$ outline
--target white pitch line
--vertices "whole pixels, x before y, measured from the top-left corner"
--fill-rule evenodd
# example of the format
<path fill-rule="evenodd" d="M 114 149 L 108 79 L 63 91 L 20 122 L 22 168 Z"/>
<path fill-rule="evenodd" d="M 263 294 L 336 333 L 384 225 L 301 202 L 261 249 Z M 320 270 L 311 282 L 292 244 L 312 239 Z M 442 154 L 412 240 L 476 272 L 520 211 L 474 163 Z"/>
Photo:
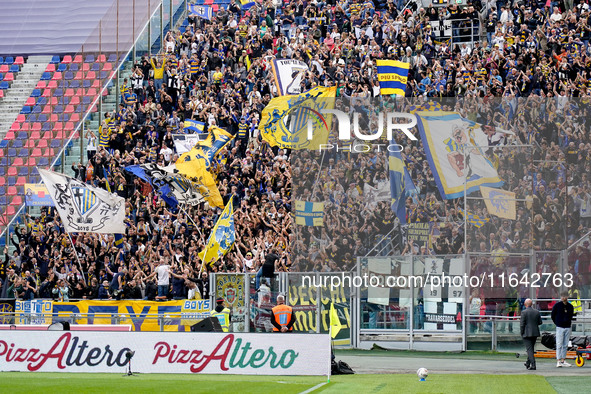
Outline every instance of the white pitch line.
<path fill-rule="evenodd" d="M 310 393 L 319 388 L 327 384 L 329 382 L 324 382 L 315 386 L 300 393 L 298 394 L 306 394 Z"/>

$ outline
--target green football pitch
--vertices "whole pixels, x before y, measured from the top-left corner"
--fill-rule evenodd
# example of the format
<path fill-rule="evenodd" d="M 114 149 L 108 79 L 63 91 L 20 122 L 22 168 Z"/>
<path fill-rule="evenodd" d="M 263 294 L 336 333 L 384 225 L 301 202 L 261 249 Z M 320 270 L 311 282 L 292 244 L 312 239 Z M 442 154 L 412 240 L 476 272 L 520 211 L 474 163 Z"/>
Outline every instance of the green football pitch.
<path fill-rule="evenodd" d="M 342 393 L 474 393 L 478 392 L 493 393 L 589 393 L 591 389 L 591 377 L 586 376 L 564 377 L 545 377 L 538 375 L 516 375 L 446 374 L 429 376 L 425 382 L 419 382 L 416 375 L 396 374 L 332 376 L 329 383 L 321 377 L 211 375 L 186 375 L 140 374 L 129 377 L 116 374 L 32 373 L 7 373 L 0 373 L 0 391 L 4 393 L 108 393 L 112 392 L 157 393 L 278 393 L 300 393 L 305 392 Z"/>

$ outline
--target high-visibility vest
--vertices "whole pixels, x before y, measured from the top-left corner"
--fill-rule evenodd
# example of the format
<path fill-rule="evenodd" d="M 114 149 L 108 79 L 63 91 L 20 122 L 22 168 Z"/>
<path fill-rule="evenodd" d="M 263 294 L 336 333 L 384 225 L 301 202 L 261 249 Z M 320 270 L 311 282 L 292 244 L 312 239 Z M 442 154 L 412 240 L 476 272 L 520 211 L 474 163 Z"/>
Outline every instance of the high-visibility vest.
<path fill-rule="evenodd" d="M 573 296 L 571 301 L 570 301 L 574 308 L 574 312 L 576 313 L 578 312 L 582 312 L 582 304 L 580 298 L 580 291 L 576 289 L 568 291 L 570 292 L 569 296 Z M 574 298 L 575 294 L 576 296 L 576 301 Z"/>
<path fill-rule="evenodd" d="M 290 322 L 292 314 L 292 307 L 282 304 L 276 306 L 272 309 L 276 322 L 282 327 L 287 326 Z M 274 326 L 272 331 L 278 332 L 279 330 Z M 290 331 L 293 329 L 291 328 L 288 330 Z"/>
<path fill-rule="evenodd" d="M 230 309 L 226 308 L 225 308 L 220 312 L 216 312 L 214 311 L 211 315 L 212 317 L 216 317 L 220 323 L 221 326 L 223 330 L 223 332 L 227 332 L 229 331 L 230 321 Z"/>

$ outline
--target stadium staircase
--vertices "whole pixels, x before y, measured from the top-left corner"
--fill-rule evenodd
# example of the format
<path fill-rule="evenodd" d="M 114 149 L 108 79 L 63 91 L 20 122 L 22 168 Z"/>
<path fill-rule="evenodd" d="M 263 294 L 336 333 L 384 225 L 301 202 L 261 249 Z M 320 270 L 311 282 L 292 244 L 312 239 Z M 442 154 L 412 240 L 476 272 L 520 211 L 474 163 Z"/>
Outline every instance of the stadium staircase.
<path fill-rule="evenodd" d="M 115 74 L 119 64 L 119 86 L 123 85 L 124 79 L 131 76 L 133 63 L 131 56 L 111 54 L 88 54 L 42 57 L 30 56 L 19 72 L 28 83 L 16 84 L 16 78 L 6 87 L 18 89 L 20 100 L 5 100 L 0 97 L 0 108 L 10 105 L 11 115 L 0 118 L 2 122 L 0 129 L 0 228 L 4 231 L 14 217 L 10 228 L 23 221 L 22 213 L 25 183 L 39 183 L 40 179 L 37 168 L 52 168 L 69 175 L 74 175 L 71 166 L 82 158 L 86 162 L 86 139 L 80 147 L 80 133 L 84 130 L 98 131 L 101 113 L 117 111 L 118 88 Z M 189 22 L 180 18 L 184 10 L 181 6 L 175 13 L 175 20 L 182 21 L 182 32 Z M 153 53 L 159 52 L 161 37 L 154 37 L 151 47 Z M 39 214 L 40 209 L 31 207 L 29 211 L 33 216 Z M 6 236 L 1 236 L 0 247 L 6 245 Z M 170 27 L 167 23 L 164 27 L 164 35 Z"/>
<path fill-rule="evenodd" d="M 11 57 L 6 58 L 0 68 L 0 75 L 2 75 L 0 83 L 5 88 L 0 90 L 4 94 L 0 101 L 0 137 L 4 137 L 6 133 L 19 114 L 51 59 L 51 56 L 29 56 L 26 60 L 21 56 L 15 58 Z"/>

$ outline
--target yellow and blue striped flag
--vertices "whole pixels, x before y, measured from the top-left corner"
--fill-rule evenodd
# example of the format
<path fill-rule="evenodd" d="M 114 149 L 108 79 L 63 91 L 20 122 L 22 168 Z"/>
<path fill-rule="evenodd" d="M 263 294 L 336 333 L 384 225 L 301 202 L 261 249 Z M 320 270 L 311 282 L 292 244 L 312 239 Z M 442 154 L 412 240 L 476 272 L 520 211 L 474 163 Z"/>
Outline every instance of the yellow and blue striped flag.
<path fill-rule="evenodd" d="M 204 129 L 205 123 L 189 119 L 184 121 L 183 130 L 186 132 L 199 133 L 203 133 Z"/>
<path fill-rule="evenodd" d="M 255 3 L 253 0 L 240 0 L 241 4 L 241 9 L 243 10 L 247 10 L 256 4 Z"/>
<path fill-rule="evenodd" d="M 413 113 L 424 111 L 442 111 L 442 107 L 440 103 L 438 102 L 437 102 L 430 101 L 425 103 L 417 105 L 413 105 L 409 107 L 409 112 L 415 114 Z"/>
<path fill-rule="evenodd" d="M 123 248 L 123 239 L 124 235 L 122 234 L 114 234 L 114 245 L 118 248 L 120 249 Z"/>
<path fill-rule="evenodd" d="M 404 96 L 407 83 L 408 73 L 410 64 L 394 60 L 376 60 L 377 67 L 378 79 L 380 86 L 380 91 L 381 95 L 395 95 Z"/>
<path fill-rule="evenodd" d="M 464 216 L 465 216 L 467 223 L 469 223 L 473 225 L 478 228 L 480 228 L 490 220 L 489 218 L 482 218 L 478 215 L 471 213 L 460 208 L 460 213 Z"/>
<path fill-rule="evenodd" d="M 316 202 L 298 201 L 296 199 L 295 206 L 295 216 L 296 224 L 304 226 L 323 226 L 324 203 L 320 202 Z"/>
<path fill-rule="evenodd" d="M 217 261 L 221 257 L 225 255 L 231 248 L 235 241 L 235 230 L 233 214 L 233 197 L 231 197 L 210 234 L 207 245 L 205 250 L 199 253 L 199 258 L 202 260 L 203 264 L 211 265 Z"/>

